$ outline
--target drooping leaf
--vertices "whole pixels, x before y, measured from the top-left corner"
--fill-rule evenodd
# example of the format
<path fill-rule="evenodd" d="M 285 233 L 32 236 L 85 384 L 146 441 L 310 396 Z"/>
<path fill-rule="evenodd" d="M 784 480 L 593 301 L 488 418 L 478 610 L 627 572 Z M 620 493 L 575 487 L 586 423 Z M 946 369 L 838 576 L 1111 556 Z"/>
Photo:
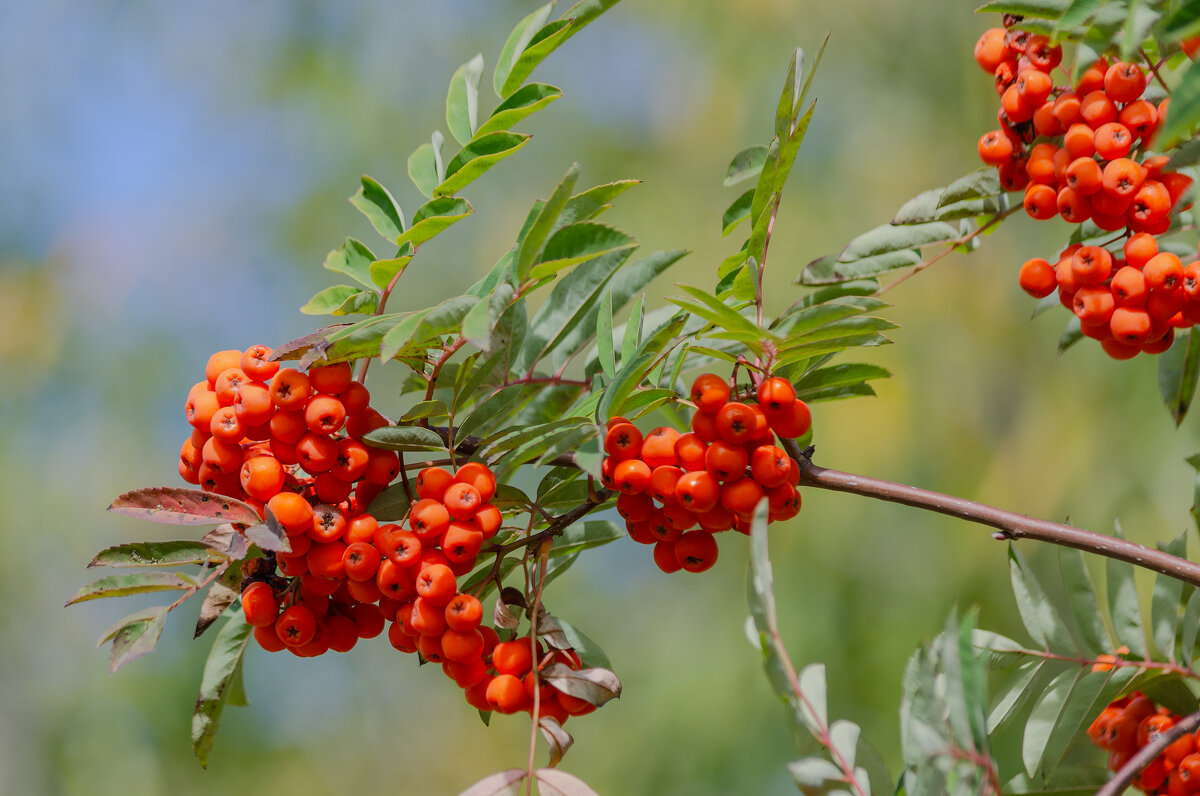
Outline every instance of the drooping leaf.
<path fill-rule="evenodd" d="M 1003 212 L 1008 209 L 1008 199 L 1006 194 L 969 199 L 944 205 L 939 204 L 945 188 L 936 188 L 924 192 L 905 203 L 897 212 L 891 222 L 895 225 L 910 225 L 996 214 Z"/>
<path fill-rule="evenodd" d="M 155 606 L 134 613 L 121 619 L 108 628 L 101 636 L 98 646 L 111 640 L 110 675 L 128 663 L 154 651 L 163 629 L 167 612 L 167 606 Z"/>
<path fill-rule="evenodd" d="M 435 190 L 444 178 L 444 169 L 441 156 L 441 149 L 444 139 L 440 131 L 433 131 L 431 143 L 422 144 L 409 157 L 407 163 L 408 173 L 412 182 L 425 197 L 433 198 Z"/>
<path fill-rule="evenodd" d="M 447 228 L 474 212 L 474 207 L 463 197 L 439 197 L 426 202 L 414 213 L 411 227 L 396 238 L 396 244 L 403 247 L 407 243 L 417 247 L 439 234 Z"/>
<path fill-rule="evenodd" d="M 1195 396 L 1198 379 L 1200 379 L 1200 336 L 1189 330 L 1178 334 L 1170 348 L 1159 357 L 1158 378 L 1160 390 L 1165 403 L 1177 426 L 1181 424 L 1186 415 Z"/>
<path fill-rule="evenodd" d="M 180 566 L 199 564 L 215 564 L 228 559 L 227 555 L 205 543 L 186 540 L 179 541 L 127 543 L 110 547 L 99 552 L 88 565 L 89 568 L 99 566 L 121 567 Z"/>
<path fill-rule="evenodd" d="M 231 612 L 230 618 L 222 628 L 215 640 L 205 665 L 192 722 L 191 734 L 193 749 L 202 767 L 207 767 L 208 757 L 226 704 L 245 704 L 244 698 L 235 700 L 234 696 L 245 696 L 239 694 L 243 656 L 253 628 L 246 622 L 241 612 Z"/>
<path fill-rule="evenodd" d="M 904 249 L 858 259 L 848 262 L 839 261 L 836 255 L 828 255 L 808 263 L 795 280 L 797 284 L 812 285 L 822 285 L 873 277 L 896 270 L 911 267 L 919 264 L 924 260 L 918 251 L 911 249 Z"/>
<path fill-rule="evenodd" d="M 1175 661 L 1175 645 L 1180 619 L 1180 612 L 1184 585 L 1182 581 L 1160 573 L 1156 575 L 1151 604 L 1151 617 L 1152 637 L 1155 645 L 1167 661 Z M 1184 531 L 1166 546 L 1160 546 L 1164 551 L 1179 558 L 1186 558 L 1186 543 L 1188 532 Z M 1191 660 L 1185 660 L 1180 662 L 1186 664 Z"/>
<path fill-rule="evenodd" d="M 999 175 L 996 167 L 984 166 L 953 181 L 943 189 L 937 199 L 937 207 L 941 208 L 967 200 L 998 196 L 1004 192 L 999 180 Z"/>
<path fill-rule="evenodd" d="M 540 83 L 533 83 L 522 86 L 496 107 L 488 118 L 476 131 L 477 136 L 508 130 L 523 119 L 545 107 L 552 102 L 562 97 L 562 90 L 552 85 Z"/>
<path fill-rule="evenodd" d="M 958 227 L 943 221 L 936 221 L 928 223 L 900 226 L 888 224 L 879 226 L 853 239 L 838 256 L 838 261 L 844 263 L 878 256 L 898 251 L 915 249 L 931 244 L 957 239 L 960 235 Z"/>
<path fill-rule="evenodd" d="M 544 668 L 541 673 L 546 682 L 561 691 L 598 707 L 615 698 L 619 698 L 621 691 L 621 684 L 615 673 L 608 669 L 596 667 L 574 670 L 561 663 L 554 663 Z"/>
<path fill-rule="evenodd" d="M 349 201 L 365 216 L 380 235 L 388 240 L 395 240 L 404 230 L 405 225 L 403 212 L 394 198 L 386 188 L 365 174 L 361 179 L 361 186 Z"/>
<path fill-rule="evenodd" d="M 1133 564 L 1110 558 L 1106 560 L 1108 606 L 1112 624 L 1119 642 L 1129 648 L 1131 653 L 1144 659 L 1147 655 L 1147 650 L 1135 580 Z M 1118 522 L 1113 526 L 1116 537 L 1125 538 Z"/>
<path fill-rule="evenodd" d="M 472 139 L 478 126 L 478 84 L 483 70 L 484 62 L 481 54 L 477 54 L 471 60 L 459 67 L 451 79 L 446 100 L 446 117 L 448 129 L 460 145 L 465 145 Z"/>
<path fill-rule="evenodd" d="M 1081 551 L 1065 548 L 1059 548 L 1059 561 L 1068 601 L 1076 626 L 1079 630 L 1087 653 L 1093 655 L 1112 652 L 1114 648 L 1105 625 L 1098 598 Z"/>
<path fill-rule="evenodd" d="M 1009 551 L 1012 586 L 1023 624 L 1033 639 L 1045 649 L 1060 653 L 1077 651 L 1075 643 L 1062 619 L 1046 595 L 1040 583 L 1018 550 L 1010 545 Z"/>
<path fill-rule="evenodd" d="M 240 596 L 240 587 L 242 579 L 242 562 L 233 562 L 208 589 L 202 601 L 193 638 L 199 638 Z"/>
<path fill-rule="evenodd" d="M 95 599 L 174 590 L 184 590 L 192 588 L 196 585 L 194 580 L 179 573 L 167 572 L 138 572 L 138 573 L 104 576 L 79 589 L 76 593 L 66 604 L 67 606 Z"/>
<path fill-rule="evenodd" d="M 1018 713 L 1031 697 L 1035 696 L 1041 690 L 1034 686 L 1034 682 L 1042 672 L 1046 663 L 1044 659 L 1034 659 L 1021 664 L 1012 676 L 998 690 L 988 715 L 987 729 L 990 734 L 1002 728 Z"/>
<path fill-rule="evenodd" d="M 256 524 L 261 520 L 254 508 L 239 500 L 195 489 L 178 487 L 147 487 L 123 493 L 107 509 L 118 514 L 162 523 L 184 525 L 213 525 L 227 522 L 250 524 Z"/>

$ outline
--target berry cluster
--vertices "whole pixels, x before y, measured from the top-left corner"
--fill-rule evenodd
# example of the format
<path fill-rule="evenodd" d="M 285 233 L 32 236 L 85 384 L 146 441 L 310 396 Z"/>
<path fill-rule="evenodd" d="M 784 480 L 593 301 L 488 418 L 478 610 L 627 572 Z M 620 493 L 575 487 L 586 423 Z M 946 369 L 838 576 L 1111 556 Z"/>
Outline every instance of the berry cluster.
<path fill-rule="evenodd" d="M 1089 727 L 1088 734 L 1092 742 L 1109 753 L 1108 768 L 1115 772 L 1121 769 L 1138 750 L 1175 725 L 1179 718 L 1164 707 L 1158 706 L 1144 694 L 1136 693 L 1110 703 Z M 1200 792 L 1200 749 L 1196 733 L 1186 733 L 1168 745 L 1163 752 L 1140 771 L 1133 784 L 1146 794 L 1176 796 Z"/>
<path fill-rule="evenodd" d="M 601 475 L 604 485 L 619 492 L 616 508 L 625 520 L 630 537 L 641 544 L 654 544 L 654 561 L 665 572 L 702 572 L 713 566 L 719 553 L 714 533 L 732 529 L 748 535 L 750 519 L 763 496 L 768 498 L 771 521 L 793 518 L 800 511 L 799 467 L 775 442 L 775 434 L 784 439 L 805 435 L 812 424 L 808 405 L 796 398 L 793 386 L 783 378 L 764 378 L 757 392 L 757 404 L 731 401 L 730 384 L 714 374 L 701 374 L 692 385 L 691 398 L 697 408 L 688 434 L 662 426 L 645 435 L 623 417 L 609 420 Z"/>
<path fill-rule="evenodd" d="M 1099 61 L 1083 71 L 1073 85 L 1055 86 L 1052 75 L 1062 62 L 1062 49 L 1045 37 L 1014 29 L 991 28 L 982 35 L 975 47 L 975 61 L 995 78 L 996 91 L 1001 95 L 1000 128 L 984 133 L 977 146 L 982 161 L 997 167 L 1004 190 L 1024 190 L 1024 210 L 1036 220 L 1058 217 L 1077 225 L 1089 220 L 1101 230 L 1119 232 L 1126 241 L 1120 258 L 1104 246 L 1069 245 L 1054 264 L 1043 258 L 1030 259 L 1020 268 L 1019 283 L 1026 292 L 1041 299 L 1057 291 L 1062 304 L 1079 317 L 1084 335 L 1097 339 L 1108 354 L 1118 360 L 1168 349 L 1176 328 L 1187 328 L 1200 321 L 1200 262 L 1185 267 L 1177 255 L 1160 251 L 1156 237 L 1169 231 L 1173 212 L 1193 180 L 1182 173 L 1167 171 L 1167 158 L 1146 152 L 1167 111 L 1169 98 L 1156 105 L 1143 97 L 1149 78 L 1137 63 Z"/>

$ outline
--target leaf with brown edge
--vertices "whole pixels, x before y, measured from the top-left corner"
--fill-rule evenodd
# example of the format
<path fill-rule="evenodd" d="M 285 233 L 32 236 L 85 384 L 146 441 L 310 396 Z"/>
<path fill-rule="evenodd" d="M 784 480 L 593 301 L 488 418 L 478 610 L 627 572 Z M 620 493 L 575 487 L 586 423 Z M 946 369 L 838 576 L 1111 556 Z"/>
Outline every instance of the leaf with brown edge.
<path fill-rule="evenodd" d="M 196 489 L 176 487 L 147 487 L 126 492 L 113 501 L 108 510 L 115 513 L 162 523 L 185 525 L 207 525 L 229 522 L 233 523 L 256 524 L 262 521 L 253 507 L 241 501 Z"/>
<path fill-rule="evenodd" d="M 249 549 L 249 544 L 245 536 L 241 533 L 231 524 L 226 523 L 211 530 L 202 537 L 201 542 L 221 552 L 231 560 L 241 560 L 245 557 Z"/>
<path fill-rule="evenodd" d="M 197 564 L 214 564 L 226 560 L 227 556 L 219 550 L 203 542 L 184 540 L 161 542 L 135 542 L 113 546 L 100 551 L 87 566 L 91 568 L 99 566 L 122 567 L 170 566 L 181 566 Z"/>
<path fill-rule="evenodd" d="M 555 768 L 541 768 L 534 773 L 542 796 L 600 796 L 597 792 L 577 777 L 568 773 Z"/>
<path fill-rule="evenodd" d="M 114 673 L 124 665 L 154 651 L 163 629 L 168 606 L 155 606 L 127 616 L 112 625 L 100 638 L 98 646 L 111 640 L 113 644 L 110 661 L 110 673 Z"/>
<path fill-rule="evenodd" d="M 245 529 L 244 533 L 247 539 L 262 549 L 282 553 L 290 553 L 292 549 L 285 530 L 269 509 L 266 512 L 265 521 L 251 526 Z"/>
<path fill-rule="evenodd" d="M 539 721 L 539 728 L 548 744 L 550 757 L 548 764 L 551 768 L 556 767 L 566 753 L 573 744 L 574 739 L 561 725 L 555 718 L 548 716 L 540 716 Z"/>
<path fill-rule="evenodd" d="M 233 562 L 213 583 L 205 595 L 200 610 L 193 638 L 197 638 L 202 634 L 224 613 L 226 609 L 236 601 L 240 595 L 239 587 L 242 579 L 242 562 Z"/>
<path fill-rule="evenodd" d="M 161 591 L 190 589 L 196 585 L 194 580 L 178 573 L 164 572 L 141 572 L 130 574 L 105 576 L 81 588 L 65 605 L 70 605 L 99 598 L 116 597 Z"/>
<path fill-rule="evenodd" d="M 243 656 L 253 629 L 240 614 L 233 614 L 218 634 L 206 663 L 192 721 L 192 737 L 193 749 L 203 768 L 207 766 L 207 760 L 226 704 L 246 704 L 240 676 Z"/>
<path fill-rule="evenodd" d="M 610 670 L 598 667 L 573 670 L 564 664 L 556 663 L 548 666 L 542 671 L 542 678 L 549 684 L 561 691 L 598 707 L 610 700 L 619 697 L 621 693 L 621 684 L 615 673 Z"/>
<path fill-rule="evenodd" d="M 299 359 L 314 348 L 323 349 L 329 345 L 327 338 L 333 331 L 352 324 L 333 324 L 317 331 L 292 340 L 274 349 L 270 360 L 275 361 L 285 361 Z"/>
<path fill-rule="evenodd" d="M 511 769 L 490 775 L 475 783 L 461 793 L 457 796 L 520 796 L 521 790 L 521 785 L 528 773 L 522 769 Z"/>

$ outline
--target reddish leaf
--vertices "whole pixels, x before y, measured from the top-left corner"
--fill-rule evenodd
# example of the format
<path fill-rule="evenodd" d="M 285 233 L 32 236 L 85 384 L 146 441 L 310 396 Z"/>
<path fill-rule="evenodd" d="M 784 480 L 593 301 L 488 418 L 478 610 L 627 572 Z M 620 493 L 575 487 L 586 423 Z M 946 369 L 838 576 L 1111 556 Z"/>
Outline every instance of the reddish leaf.
<path fill-rule="evenodd" d="M 521 784 L 526 777 L 526 771 L 521 769 L 511 769 L 488 776 L 477 782 L 459 794 L 459 796 L 519 796 L 521 792 Z"/>
<path fill-rule="evenodd" d="M 554 768 L 541 768 L 534 773 L 542 796 L 600 796 L 592 788 L 575 776 Z"/>
<path fill-rule="evenodd" d="M 573 744 L 574 739 L 561 725 L 555 718 L 542 715 L 539 719 L 539 727 L 548 744 L 550 757 L 548 764 L 551 768 L 556 767 L 565 754 Z"/>
<path fill-rule="evenodd" d="M 542 674 L 545 681 L 561 691 L 577 698 L 582 699 L 593 705 L 600 706 L 612 699 L 620 696 L 621 684 L 614 672 L 603 668 L 587 668 L 579 670 L 572 670 L 564 664 L 556 663 L 546 667 Z"/>
<path fill-rule="evenodd" d="M 209 525 L 227 522 L 249 524 L 258 524 L 261 520 L 254 508 L 241 501 L 196 489 L 172 487 L 147 487 L 122 494 L 109 506 L 109 510 L 121 514 L 163 523 L 187 525 Z"/>

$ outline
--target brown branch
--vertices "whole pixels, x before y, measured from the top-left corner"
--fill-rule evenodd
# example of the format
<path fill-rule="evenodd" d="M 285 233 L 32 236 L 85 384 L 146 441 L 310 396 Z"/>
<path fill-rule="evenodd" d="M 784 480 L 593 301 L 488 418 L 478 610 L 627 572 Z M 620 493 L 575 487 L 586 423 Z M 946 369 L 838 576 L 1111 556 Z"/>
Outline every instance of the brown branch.
<path fill-rule="evenodd" d="M 1200 674 L 1184 666 L 1170 663 L 1145 660 L 1127 660 L 1117 657 L 1112 660 L 1064 655 L 1042 650 L 1021 649 L 1005 649 L 996 651 L 1005 654 L 1015 654 L 1075 664 L 1081 666 L 1094 666 L 1098 664 L 1114 668 L 1133 668 L 1166 672 L 1190 679 L 1200 679 Z"/>
<path fill-rule="evenodd" d="M 795 440 L 783 440 L 783 447 L 800 465 L 800 485 L 840 492 L 851 493 L 948 515 L 1000 529 L 993 537 L 1000 540 L 1030 539 L 1077 549 L 1133 564 L 1194 585 L 1200 585 L 1200 565 L 1164 552 L 1119 538 L 1089 531 L 1069 525 L 1037 519 L 977 502 L 904 484 L 822 468 L 814 464 L 806 451 L 801 450 Z"/>
<path fill-rule="evenodd" d="M 1133 781 L 1141 771 L 1155 759 L 1173 742 L 1184 735 L 1200 727 L 1200 712 L 1196 712 L 1182 719 L 1165 732 L 1156 736 L 1128 760 L 1117 773 L 1115 777 L 1097 791 L 1096 796 L 1119 796 Z"/>

